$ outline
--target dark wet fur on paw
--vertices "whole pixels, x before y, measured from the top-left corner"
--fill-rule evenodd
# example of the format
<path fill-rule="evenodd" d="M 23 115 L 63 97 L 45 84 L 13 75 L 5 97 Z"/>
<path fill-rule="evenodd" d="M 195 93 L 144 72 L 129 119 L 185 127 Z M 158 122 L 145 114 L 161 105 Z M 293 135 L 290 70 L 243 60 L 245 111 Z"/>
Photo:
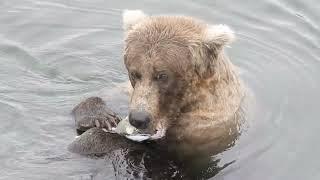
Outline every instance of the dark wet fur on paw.
<path fill-rule="evenodd" d="M 78 135 L 81 134 L 91 128 L 96 127 L 104 128 L 110 131 L 112 127 L 116 127 L 119 122 L 120 122 L 121 118 L 116 115 L 118 114 L 115 113 L 106 106 L 106 104 L 101 98 L 97 97 L 90 97 L 75 107 L 72 111 L 73 119 L 74 117 L 77 133 Z"/>
<path fill-rule="evenodd" d="M 94 155 L 92 154 L 101 155 L 106 154 L 114 150 L 122 148 L 127 148 L 131 146 L 136 143 L 130 141 L 124 137 L 114 133 L 105 132 L 104 130 L 100 128 L 95 127 L 88 130 L 81 135 L 72 142 L 68 147 L 69 151 L 80 154 L 85 155 Z"/>

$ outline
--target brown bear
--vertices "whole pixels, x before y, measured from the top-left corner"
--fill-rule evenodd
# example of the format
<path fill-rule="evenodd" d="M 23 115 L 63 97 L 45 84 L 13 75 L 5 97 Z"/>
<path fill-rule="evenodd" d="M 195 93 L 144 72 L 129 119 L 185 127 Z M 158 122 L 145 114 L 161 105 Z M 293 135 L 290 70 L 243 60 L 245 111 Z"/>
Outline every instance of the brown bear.
<path fill-rule="evenodd" d="M 200 20 L 183 16 L 147 16 L 141 10 L 124 11 L 123 16 L 125 35 L 124 62 L 127 69 L 132 87 L 129 109 L 129 122 L 143 133 L 151 135 L 151 139 L 170 150 L 177 150 L 180 154 L 189 155 L 201 153 L 215 154 L 229 148 L 239 135 L 243 116 L 243 102 L 245 94 L 237 74 L 223 49 L 234 40 L 234 32 L 227 25 L 210 25 Z M 85 125 L 82 130 L 84 131 L 93 127 L 105 126 L 108 130 L 119 122 L 119 118 L 105 107 L 104 102 L 98 98 L 89 99 L 75 108 L 74 113 L 79 122 L 76 126 Z M 78 140 L 80 146 L 75 143 L 77 152 L 81 152 L 81 148 L 91 136 L 83 136 L 83 142 Z M 102 152 L 103 148 L 95 150 L 91 142 L 90 148 L 92 152 Z M 112 143 L 104 147 L 104 149 L 111 149 Z M 99 130 L 96 137 L 104 133 Z M 93 133 L 97 130 L 90 130 L 88 134 Z M 82 119 L 85 115 L 90 117 Z M 100 142 L 96 138 L 95 142 Z"/>
<path fill-rule="evenodd" d="M 125 37 L 124 60 L 133 89 L 130 101 L 129 120 L 132 125 L 146 133 L 153 134 L 153 139 L 162 139 L 168 148 L 178 149 L 180 153 L 191 154 L 201 152 L 218 153 L 232 145 L 239 133 L 243 111 L 242 104 L 245 94 L 233 65 L 224 52 L 224 48 L 233 41 L 235 35 L 227 25 L 210 25 L 200 20 L 183 16 L 147 16 L 142 11 L 136 10 L 134 11 L 125 11 L 123 17 Z"/>
<path fill-rule="evenodd" d="M 143 172 L 159 179 L 161 172 L 164 177 L 179 177 L 187 180 L 191 172 L 198 166 L 202 178 L 211 177 L 226 166 L 217 167 L 217 161 L 210 162 L 211 158 L 207 161 L 207 157 L 223 151 L 232 146 L 240 133 L 244 115 L 244 100 L 246 95 L 237 73 L 225 53 L 224 48 L 234 40 L 234 34 L 227 25 L 210 25 L 198 19 L 182 16 L 147 16 L 142 11 L 136 10 L 134 11 L 124 11 L 123 17 L 125 36 L 124 61 L 129 77 L 132 88 L 129 109 L 129 122 L 143 133 L 151 135 L 151 140 L 146 143 L 136 143 L 109 131 L 121 120 L 107 106 L 100 97 L 91 97 L 74 108 L 73 112 L 76 122 L 77 130 L 86 131 L 69 146 L 70 151 L 82 154 L 107 154 L 113 151 L 121 150 L 114 162 L 121 166 L 135 162 L 142 166 Z M 178 162 L 178 166 L 171 164 L 177 155 L 182 155 L 183 163 Z M 129 172 L 130 166 L 126 166 L 125 173 Z M 115 168 L 116 175 L 122 168 Z M 204 176 L 202 169 L 209 169 L 211 172 L 205 170 Z M 133 171 L 140 168 L 132 167 Z M 195 177 L 199 177 L 197 171 Z"/>

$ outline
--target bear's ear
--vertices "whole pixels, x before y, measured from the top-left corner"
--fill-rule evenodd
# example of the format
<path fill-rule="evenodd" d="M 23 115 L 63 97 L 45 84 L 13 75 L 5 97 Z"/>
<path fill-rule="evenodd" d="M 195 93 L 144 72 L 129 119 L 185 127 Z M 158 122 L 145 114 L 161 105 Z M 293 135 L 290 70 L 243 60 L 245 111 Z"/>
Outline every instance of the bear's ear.
<path fill-rule="evenodd" d="M 226 45 L 230 44 L 235 38 L 234 32 L 227 26 L 225 25 L 208 25 L 203 34 L 200 44 L 192 47 L 191 50 L 194 57 L 196 70 L 197 74 L 201 77 L 204 77 L 210 75 L 214 70 L 216 60 L 220 53 Z"/>
<path fill-rule="evenodd" d="M 234 41 L 235 37 L 234 33 L 227 25 L 223 25 L 222 24 L 218 25 L 209 25 L 206 30 L 204 36 L 204 40 L 203 38 L 204 43 L 210 47 L 212 46 L 219 49 L 229 44 Z"/>
<path fill-rule="evenodd" d="M 148 16 L 140 10 L 124 10 L 122 15 L 123 19 L 123 27 L 125 31 L 127 31 L 131 30 L 134 25 L 138 23 L 142 20 Z"/>

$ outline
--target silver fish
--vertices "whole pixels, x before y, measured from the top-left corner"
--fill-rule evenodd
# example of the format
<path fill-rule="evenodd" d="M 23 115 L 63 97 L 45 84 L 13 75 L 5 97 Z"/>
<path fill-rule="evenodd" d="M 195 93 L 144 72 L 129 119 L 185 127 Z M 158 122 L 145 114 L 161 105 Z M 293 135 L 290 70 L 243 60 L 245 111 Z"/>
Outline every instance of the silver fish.
<path fill-rule="evenodd" d="M 147 140 L 151 138 L 151 135 L 147 134 L 143 134 L 139 133 L 139 130 L 131 125 L 129 121 L 128 116 L 122 120 L 118 123 L 117 127 L 112 129 L 114 132 L 120 135 L 122 135 L 129 139 L 133 141 L 140 142 Z"/>

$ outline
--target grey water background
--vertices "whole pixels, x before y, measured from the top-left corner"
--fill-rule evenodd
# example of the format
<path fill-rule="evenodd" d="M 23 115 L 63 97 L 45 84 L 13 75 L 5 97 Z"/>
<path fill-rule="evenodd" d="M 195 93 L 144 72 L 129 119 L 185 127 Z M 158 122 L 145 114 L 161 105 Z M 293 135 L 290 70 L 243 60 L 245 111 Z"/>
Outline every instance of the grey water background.
<path fill-rule="evenodd" d="M 256 180 L 299 179 L 314 180 L 320 179 L 320 164 L 319 160 L 320 146 L 319 140 L 320 130 L 319 114 L 320 102 L 320 4 L 318 0 L 244 0 L 240 1 L 224 0 L 205 0 L 193 1 L 189 0 L 115 1 L 93 0 L 0 0 L 0 162 L 0 179 L 114 179 L 114 171 L 111 163 L 107 159 L 89 158 L 68 152 L 66 147 L 74 139 L 75 133 L 70 113 L 73 107 L 86 97 L 95 96 L 103 97 L 111 108 L 123 116 L 127 113 L 127 96 L 119 87 L 121 83 L 128 81 L 122 58 L 123 34 L 121 20 L 122 9 L 141 9 L 150 14 L 171 14 L 188 15 L 200 18 L 214 24 L 218 23 L 227 24 L 233 28 L 237 35 L 237 41 L 227 50 L 232 61 L 238 68 L 240 75 L 251 91 L 256 100 L 252 113 L 248 130 L 244 132 L 234 147 L 227 151 L 218 155 L 222 163 L 234 161 L 231 165 L 219 172 L 213 179 L 229 180 L 236 179 Z"/>

